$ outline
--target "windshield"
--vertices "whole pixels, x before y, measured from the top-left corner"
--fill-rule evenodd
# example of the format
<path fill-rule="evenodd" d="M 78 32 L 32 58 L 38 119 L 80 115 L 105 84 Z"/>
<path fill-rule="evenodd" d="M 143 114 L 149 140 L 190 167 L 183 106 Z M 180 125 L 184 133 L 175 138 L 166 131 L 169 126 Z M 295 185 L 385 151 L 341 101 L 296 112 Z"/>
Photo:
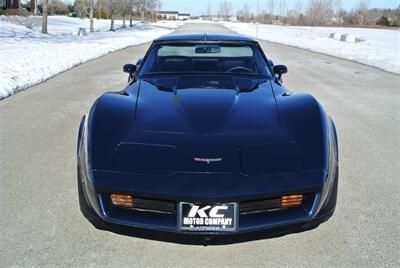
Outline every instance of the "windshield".
<path fill-rule="evenodd" d="M 144 63 L 139 75 L 163 73 L 229 73 L 259 75 L 270 75 L 267 65 L 257 46 L 246 44 L 222 44 L 199 43 L 193 44 L 187 43 L 178 44 L 158 44 L 153 46 Z"/>

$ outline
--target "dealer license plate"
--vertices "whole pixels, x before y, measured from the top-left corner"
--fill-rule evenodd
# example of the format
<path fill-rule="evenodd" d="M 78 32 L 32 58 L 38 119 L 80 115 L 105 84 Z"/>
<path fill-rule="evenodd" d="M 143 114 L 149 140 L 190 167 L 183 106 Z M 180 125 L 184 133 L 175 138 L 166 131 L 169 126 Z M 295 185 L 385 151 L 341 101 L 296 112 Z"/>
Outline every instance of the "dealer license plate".
<path fill-rule="evenodd" d="M 235 231 L 238 225 L 238 207 L 237 203 L 213 204 L 202 204 L 202 205 L 183 202 L 180 202 L 178 206 L 178 226 L 180 230 L 193 231 L 214 232 Z"/>

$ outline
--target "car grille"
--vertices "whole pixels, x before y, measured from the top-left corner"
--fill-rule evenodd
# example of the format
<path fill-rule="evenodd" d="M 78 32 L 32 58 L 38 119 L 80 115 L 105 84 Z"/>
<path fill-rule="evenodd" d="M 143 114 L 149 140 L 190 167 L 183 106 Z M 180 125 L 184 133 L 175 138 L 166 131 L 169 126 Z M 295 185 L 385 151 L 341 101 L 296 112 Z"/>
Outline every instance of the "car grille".
<path fill-rule="evenodd" d="M 261 200 L 240 202 L 240 214 L 248 214 L 253 213 L 264 212 L 282 209 L 281 204 L 281 199 L 280 197 L 278 198 Z"/>
<path fill-rule="evenodd" d="M 171 214 L 176 212 L 176 209 L 175 202 L 171 201 L 167 201 L 150 199 L 138 198 L 134 198 L 133 201 L 133 205 L 131 209 L 141 210 L 157 212 L 164 213 L 171 213 Z"/>
<path fill-rule="evenodd" d="M 254 213 L 266 212 L 280 210 L 284 209 L 281 205 L 281 197 L 274 198 L 261 200 L 243 201 L 239 202 L 239 211 L 242 215 Z M 176 212 L 176 201 L 169 201 L 152 199 L 140 198 L 133 198 L 133 205 L 130 209 L 140 210 L 153 212 L 175 214 Z"/>

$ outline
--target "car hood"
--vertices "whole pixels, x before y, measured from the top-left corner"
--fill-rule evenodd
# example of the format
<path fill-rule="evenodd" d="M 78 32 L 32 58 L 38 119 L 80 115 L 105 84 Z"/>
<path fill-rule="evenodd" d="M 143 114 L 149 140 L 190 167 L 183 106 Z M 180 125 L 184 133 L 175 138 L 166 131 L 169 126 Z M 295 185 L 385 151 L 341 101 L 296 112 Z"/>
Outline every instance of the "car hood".
<path fill-rule="evenodd" d="M 196 133 L 207 134 L 260 131 L 269 131 L 278 127 L 279 117 L 276 103 L 269 80 L 248 79 L 245 85 L 243 81 L 231 83 L 211 77 L 208 82 L 221 85 L 217 87 L 209 87 L 203 84 L 199 85 L 203 87 L 195 87 L 197 83 L 190 83 L 187 77 L 184 82 L 177 81 L 168 87 L 169 81 L 151 81 L 145 80 L 141 81 L 136 112 L 136 123 L 139 130 L 174 133 Z"/>
<path fill-rule="evenodd" d="M 119 144 L 115 151 L 114 168 L 120 171 L 147 174 L 171 174 L 177 172 L 239 172 L 251 174 L 275 173 L 291 170 L 298 170 L 301 166 L 297 145 L 285 130 L 279 127 L 279 115 L 274 95 L 269 81 L 253 81 L 252 86 L 231 88 L 204 88 L 188 87 L 182 88 L 177 82 L 178 88 L 161 87 L 153 81 L 141 81 L 137 102 L 135 126 L 136 130 L 134 139 L 127 139 Z"/>
<path fill-rule="evenodd" d="M 170 175 L 179 173 L 198 172 L 212 173 L 217 172 L 232 172 L 253 175 L 278 173 L 326 167 L 326 149 L 322 122 L 323 114 L 317 102 L 307 94 L 275 95 L 275 85 L 268 80 L 252 79 L 230 82 L 213 77 L 206 79 L 204 83 L 187 76 L 185 81 L 177 81 L 172 78 L 167 81 L 141 80 L 134 82 L 124 93 L 107 93 L 97 100 L 91 111 L 88 122 L 90 127 L 88 139 L 91 166 L 95 169 L 141 174 Z"/>

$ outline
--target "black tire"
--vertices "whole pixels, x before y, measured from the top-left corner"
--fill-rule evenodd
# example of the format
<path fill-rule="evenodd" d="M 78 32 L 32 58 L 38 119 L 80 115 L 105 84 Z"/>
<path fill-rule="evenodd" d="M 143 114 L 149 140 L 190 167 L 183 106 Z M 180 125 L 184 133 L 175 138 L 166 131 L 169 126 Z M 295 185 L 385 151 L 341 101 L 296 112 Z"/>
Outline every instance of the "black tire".
<path fill-rule="evenodd" d="M 97 214 L 91 206 L 90 206 L 85 193 L 84 191 L 83 180 L 79 167 L 77 169 L 77 176 L 78 192 L 78 196 L 80 209 L 82 213 L 89 222 L 93 224 L 96 228 L 105 230 L 107 227 L 106 222 L 103 221 Z"/>
<path fill-rule="evenodd" d="M 339 172 L 339 166 L 337 166 L 335 174 L 334 182 L 333 183 L 331 192 L 324 206 L 317 217 L 320 221 L 321 223 L 326 221 L 332 216 L 334 212 L 336 207 L 338 190 Z"/>

